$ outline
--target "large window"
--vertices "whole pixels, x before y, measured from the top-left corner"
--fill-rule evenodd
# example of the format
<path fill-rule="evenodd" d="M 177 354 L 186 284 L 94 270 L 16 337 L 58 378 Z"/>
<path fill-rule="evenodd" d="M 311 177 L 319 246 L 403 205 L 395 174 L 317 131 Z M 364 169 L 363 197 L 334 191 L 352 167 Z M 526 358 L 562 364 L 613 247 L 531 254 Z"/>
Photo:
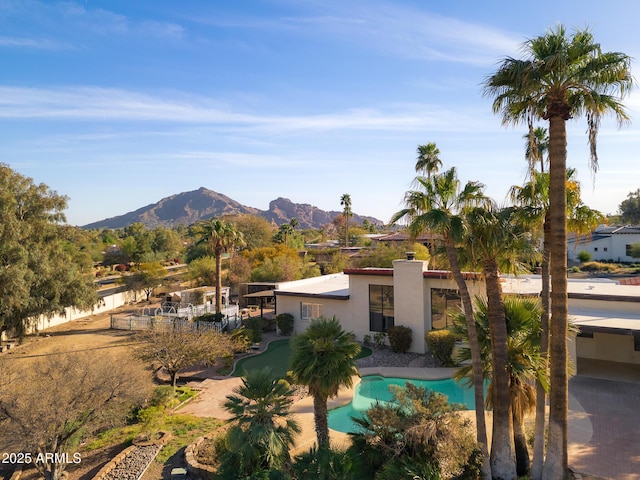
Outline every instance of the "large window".
<path fill-rule="evenodd" d="M 301 303 L 301 320 L 312 320 L 321 317 L 323 314 L 323 304 Z"/>
<path fill-rule="evenodd" d="M 386 332 L 388 328 L 394 325 L 394 295 L 393 286 L 389 285 L 369 285 L 369 300 L 370 322 L 370 331 L 379 332 Z"/>
<path fill-rule="evenodd" d="M 452 321 L 450 317 L 450 312 L 460 308 L 461 306 L 461 301 L 460 296 L 456 290 L 446 289 L 431 289 L 431 313 L 432 329 L 442 329 L 451 325 Z"/>

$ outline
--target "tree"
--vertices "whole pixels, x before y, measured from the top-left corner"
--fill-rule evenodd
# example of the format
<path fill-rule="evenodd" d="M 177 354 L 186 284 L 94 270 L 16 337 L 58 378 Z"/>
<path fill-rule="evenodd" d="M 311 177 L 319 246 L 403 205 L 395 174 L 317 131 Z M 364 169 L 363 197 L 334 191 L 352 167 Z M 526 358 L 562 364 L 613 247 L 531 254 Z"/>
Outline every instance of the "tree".
<path fill-rule="evenodd" d="M 227 451 L 223 456 L 219 472 L 224 479 L 229 473 L 231 478 L 238 478 L 237 474 L 251 475 L 260 470 L 280 469 L 290 462 L 290 450 L 293 446 L 295 435 L 300 432 L 300 427 L 292 417 L 290 411 L 293 391 L 286 381 L 273 375 L 268 367 L 264 369 L 248 371 L 242 378 L 242 383 L 233 389 L 233 394 L 226 397 L 224 408 L 234 416 L 230 420 L 234 423 L 227 433 L 225 440 Z"/>
<path fill-rule="evenodd" d="M 629 250 L 629 256 L 635 259 L 640 258 L 640 242 L 632 244 L 631 243 Z"/>
<path fill-rule="evenodd" d="M 540 320 L 542 311 L 539 299 L 507 296 L 503 299 L 508 337 L 507 343 L 510 404 L 513 423 L 513 434 L 516 456 L 517 474 L 522 477 L 528 473 L 530 463 L 526 437 L 524 433 L 524 416 L 533 409 L 536 403 L 535 393 L 532 383 L 537 380 L 546 386 L 548 382 L 547 367 L 540 354 Z M 482 298 L 476 298 L 475 316 L 479 340 L 484 358 L 491 360 L 491 337 L 489 333 L 489 318 L 487 301 Z M 467 337 L 466 321 L 462 313 L 458 312 L 453 315 L 453 331 L 463 338 Z M 471 377 L 472 372 L 469 366 L 464 366 L 458 369 L 454 377 L 458 380 Z M 465 361 L 471 359 L 468 347 L 463 347 L 457 359 L 464 365 Z M 485 364 L 485 378 L 492 381 L 492 364 L 488 360 Z M 487 397 L 487 406 L 492 407 L 492 395 Z M 487 389 L 491 392 L 496 389 L 492 382 Z"/>
<path fill-rule="evenodd" d="M 491 341 L 492 389 L 491 402 L 493 406 L 493 420 L 491 454 L 490 452 L 492 478 L 507 479 L 516 479 L 516 468 L 513 441 L 513 424 L 509 391 L 510 379 L 508 373 L 508 334 L 500 280 L 500 272 L 516 272 L 525 270 L 519 259 L 531 246 L 522 224 L 517 221 L 514 208 L 498 208 L 494 205 L 488 205 L 483 208 L 478 207 L 466 212 L 467 238 L 468 252 L 471 262 L 481 268 L 485 282 L 487 301 L 487 311 Z"/>
<path fill-rule="evenodd" d="M 210 286 L 211 284 L 215 284 L 216 280 L 215 274 L 216 268 L 215 258 L 206 256 L 195 259 L 188 263 L 187 272 L 187 278 L 192 282 L 194 286 Z"/>
<path fill-rule="evenodd" d="M 15 439 L 21 451 L 31 456 L 33 463 L 46 480 L 59 480 L 67 464 L 62 454 L 66 453 L 70 462 L 78 463 L 79 459 L 75 450 L 82 440 L 102 429 L 123 423 L 133 407 L 139 405 L 149 392 L 151 384 L 142 368 L 113 368 L 124 359 L 107 356 L 96 361 L 94 352 L 70 353 L 57 352 L 49 356 L 36 360 L 25 368 L 17 369 L 16 361 L 7 364 L 13 371 L 6 376 L 10 379 L 9 388 L 0 389 L 0 425 L 4 436 L 10 436 Z M 53 459 L 44 454 L 56 454 Z"/>
<path fill-rule="evenodd" d="M 341 196 L 340 203 L 343 208 L 343 213 L 345 220 L 345 247 L 349 247 L 349 234 L 348 236 L 349 228 L 349 217 L 353 217 L 353 213 L 351 209 L 352 204 L 350 195 L 345 193 Z"/>
<path fill-rule="evenodd" d="M 493 98 L 493 111 L 501 115 L 504 124 L 517 124 L 527 122 L 531 130 L 536 119 L 549 120 L 550 207 L 551 255 L 551 338 L 550 342 L 551 378 L 548 447 L 543 473 L 544 478 L 567 479 L 568 458 L 567 451 L 568 397 L 567 346 L 566 342 L 568 305 L 566 272 L 567 250 L 566 217 L 566 120 L 583 115 L 587 118 L 592 170 L 597 171 L 596 141 L 601 118 L 605 113 L 612 113 L 621 124 L 629 120 L 621 100 L 634 84 L 630 69 L 630 57 L 620 52 L 604 52 L 588 30 L 577 30 L 568 37 L 564 27 L 560 25 L 545 34 L 526 41 L 523 46 L 523 59 L 505 58 L 496 72 L 484 81 L 485 94 Z"/>
<path fill-rule="evenodd" d="M 456 247 L 463 242 L 463 235 L 466 228 L 462 213 L 473 206 L 485 204 L 487 200 L 483 193 L 484 186 L 477 182 L 468 182 L 462 189 L 454 167 L 445 172 L 435 175 L 431 179 L 420 176 L 416 177 L 416 183 L 422 189 L 406 192 L 404 200 L 406 207 L 392 216 L 391 224 L 408 218 L 409 230 L 414 237 L 425 231 L 435 231 L 443 236 L 447 258 L 460 295 L 468 327 L 474 377 L 474 392 L 477 441 L 481 446 L 484 458 L 483 473 L 488 478 L 491 474 L 487 442 L 487 435 L 484 406 L 483 364 L 476 333 L 471 296 L 459 263 Z"/>
<path fill-rule="evenodd" d="M 640 224 L 640 188 L 634 192 L 629 193 L 626 199 L 621 202 L 619 206 L 619 213 L 620 213 L 622 222 L 632 224 Z"/>
<path fill-rule="evenodd" d="M 241 232 L 236 229 L 232 224 L 218 219 L 213 219 L 198 223 L 193 228 L 193 233 L 198 239 L 197 244 L 204 245 L 208 255 L 214 255 L 216 262 L 216 281 L 215 285 L 216 289 L 216 313 L 220 313 L 222 306 L 222 256 L 223 252 L 228 251 L 236 247 L 244 246 L 244 240 Z"/>
<path fill-rule="evenodd" d="M 242 233 L 247 249 L 251 250 L 255 248 L 270 246 L 275 228 L 269 221 L 264 218 L 253 215 L 239 215 L 229 218 L 230 222 L 234 224 L 235 228 Z"/>
<path fill-rule="evenodd" d="M 64 213 L 67 200 L 43 184 L 35 185 L 32 180 L 17 173 L 4 164 L 0 164 L 0 280 L 0 332 L 11 328 L 19 336 L 23 336 L 40 315 L 50 316 L 64 312 L 65 308 L 71 306 L 81 309 L 89 309 L 98 301 L 92 278 L 82 274 L 80 267 L 65 248 L 66 237 L 65 230 L 61 223 L 65 221 Z"/>
<path fill-rule="evenodd" d="M 164 267 L 158 262 L 149 262 L 147 263 L 142 263 L 129 275 L 125 275 L 120 278 L 120 282 L 129 290 L 137 291 L 141 290 L 145 293 L 147 302 L 148 301 L 155 288 L 160 285 L 166 273 Z"/>
<path fill-rule="evenodd" d="M 417 148 L 417 161 L 415 167 L 416 173 L 423 174 L 429 179 L 435 173 L 437 173 L 442 166 L 442 162 L 439 157 L 440 152 L 435 143 L 431 142 L 425 145 L 419 145 Z"/>
<path fill-rule="evenodd" d="M 143 361 L 152 363 L 157 368 L 166 370 L 170 377 L 170 383 L 175 388 L 181 371 L 186 368 L 198 364 L 205 366 L 213 365 L 220 359 L 226 356 L 233 355 L 234 351 L 240 346 L 236 344 L 236 339 L 230 335 L 215 332 L 209 329 L 197 329 L 195 324 L 183 325 L 177 323 L 164 329 L 160 327 L 139 335 L 140 344 L 137 348 L 136 355 Z"/>
<path fill-rule="evenodd" d="M 354 361 L 360 351 L 360 345 L 354 340 L 354 334 L 345 332 L 336 317 L 329 319 L 321 317 L 312 321 L 306 331 L 293 337 L 290 342 L 293 353 L 291 364 L 291 370 L 296 383 L 308 386 L 314 405 L 314 418 L 318 448 L 329 446 L 329 433 L 327 415 L 327 403 L 328 399 L 336 396 L 341 387 L 351 387 L 353 383 L 353 377 L 359 374 Z"/>

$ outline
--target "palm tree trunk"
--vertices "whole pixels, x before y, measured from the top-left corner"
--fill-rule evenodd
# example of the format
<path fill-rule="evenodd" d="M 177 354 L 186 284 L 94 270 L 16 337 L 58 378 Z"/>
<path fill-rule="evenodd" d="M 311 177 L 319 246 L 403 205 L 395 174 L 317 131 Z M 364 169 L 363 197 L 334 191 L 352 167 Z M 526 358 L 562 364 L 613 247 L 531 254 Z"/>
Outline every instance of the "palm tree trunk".
<path fill-rule="evenodd" d="M 489 259 L 484 262 L 483 271 L 485 277 L 492 356 L 493 408 L 493 424 L 491 454 L 491 464 L 492 478 L 496 480 L 512 480 L 516 478 L 516 469 L 513 442 L 513 428 L 511 412 L 510 384 L 509 380 L 507 342 L 508 334 L 497 263 L 494 259 Z"/>
<path fill-rule="evenodd" d="M 524 430 L 523 419 L 517 415 L 515 409 L 512 409 L 513 433 L 516 461 L 516 472 L 519 477 L 527 475 L 529 472 L 530 464 L 530 460 L 526 437 Z"/>
<path fill-rule="evenodd" d="M 550 235 L 549 214 L 547 210 L 543 226 L 544 233 L 543 246 L 542 273 L 541 278 L 542 282 L 541 301 L 542 306 L 541 321 L 540 355 L 544 360 L 544 369 L 548 368 L 549 331 L 550 305 L 550 273 L 549 268 L 550 250 Z M 542 480 L 542 473 L 544 461 L 545 449 L 546 400 L 546 392 L 540 381 L 536 381 L 536 406 L 535 427 L 531 476 L 532 480 Z"/>
<path fill-rule="evenodd" d="M 550 406 L 547 453 L 543 470 L 543 478 L 563 480 L 567 478 L 568 461 L 567 448 L 568 402 L 567 345 L 567 325 L 568 307 L 567 284 L 566 192 L 566 122 L 561 112 L 551 111 L 549 115 L 550 128 L 549 133 L 550 140 L 549 149 L 550 171 L 550 196 L 551 266 L 551 311 L 550 342 Z M 548 108 L 553 109 L 554 104 Z"/>
<path fill-rule="evenodd" d="M 455 250 L 455 245 L 452 237 L 448 234 L 445 239 L 446 250 L 452 273 L 458 288 L 464 310 L 469 342 L 469 346 L 471 354 L 474 385 L 475 414 L 476 424 L 476 439 L 480 446 L 483 456 L 483 463 L 482 468 L 484 478 L 491 478 L 491 466 L 489 459 L 485 413 L 484 383 L 482 359 L 477 334 L 471 298 L 467 285 L 460 268 Z"/>
<path fill-rule="evenodd" d="M 222 284 L 221 280 L 222 272 L 222 248 L 216 248 L 215 253 L 216 270 L 215 277 L 215 286 L 216 290 L 215 294 L 216 302 L 215 309 L 216 313 L 220 313 L 222 308 Z"/>
<path fill-rule="evenodd" d="M 328 410 L 327 405 L 327 399 L 319 395 L 313 395 L 314 409 L 314 420 L 317 438 L 318 448 L 322 447 L 329 446 Z"/>

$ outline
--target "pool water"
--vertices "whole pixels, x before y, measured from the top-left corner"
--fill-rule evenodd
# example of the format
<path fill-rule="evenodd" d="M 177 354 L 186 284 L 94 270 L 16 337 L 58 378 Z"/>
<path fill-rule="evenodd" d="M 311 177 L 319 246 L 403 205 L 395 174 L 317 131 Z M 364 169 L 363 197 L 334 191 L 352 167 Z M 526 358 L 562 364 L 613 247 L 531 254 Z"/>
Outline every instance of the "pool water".
<path fill-rule="evenodd" d="M 450 378 L 438 380 L 418 380 L 402 378 L 375 376 L 365 376 L 355 388 L 354 397 L 351 403 L 329 411 L 328 422 L 331 429 L 346 433 L 355 431 L 358 427 L 351 419 L 351 417 L 363 418 L 365 412 L 378 401 L 388 402 L 392 400 L 392 395 L 389 389 L 390 384 L 404 387 L 408 381 L 416 386 L 422 387 L 442 393 L 448 397 L 450 403 L 464 404 L 468 409 L 475 409 L 474 393 L 472 388 L 468 389 Z"/>

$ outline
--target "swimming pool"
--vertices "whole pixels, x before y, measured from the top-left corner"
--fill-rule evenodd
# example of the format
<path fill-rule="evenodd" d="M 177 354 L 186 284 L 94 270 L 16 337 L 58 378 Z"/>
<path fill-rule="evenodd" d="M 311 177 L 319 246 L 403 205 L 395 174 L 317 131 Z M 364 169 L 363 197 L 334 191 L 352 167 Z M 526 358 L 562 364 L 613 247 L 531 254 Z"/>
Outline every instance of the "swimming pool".
<path fill-rule="evenodd" d="M 438 380 L 418 380 L 374 375 L 363 377 L 360 383 L 355 387 L 353 402 L 329 411 L 328 421 L 330 429 L 346 433 L 354 431 L 357 427 L 350 417 L 362 417 L 366 411 L 378 400 L 387 402 L 392 400 L 392 395 L 389 390 L 390 385 L 404 386 L 408 381 L 412 384 L 445 394 L 451 403 L 463 404 L 469 409 L 475 409 L 474 394 L 473 389 L 467 389 L 462 385 L 450 378 Z"/>

